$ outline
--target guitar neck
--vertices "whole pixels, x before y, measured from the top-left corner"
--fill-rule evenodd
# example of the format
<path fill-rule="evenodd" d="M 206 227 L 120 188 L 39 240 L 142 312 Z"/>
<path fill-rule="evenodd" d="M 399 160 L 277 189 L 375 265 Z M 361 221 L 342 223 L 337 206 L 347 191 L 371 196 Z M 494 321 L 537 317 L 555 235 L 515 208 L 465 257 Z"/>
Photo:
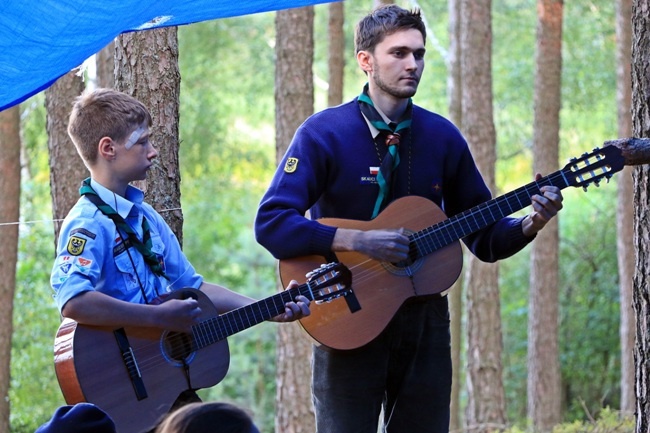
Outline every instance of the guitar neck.
<path fill-rule="evenodd" d="M 192 333 L 194 340 L 194 349 L 200 349 L 269 319 L 278 315 L 285 311 L 285 304 L 294 300 L 297 296 L 302 295 L 313 301 L 313 294 L 309 283 L 305 283 L 296 288 L 285 290 L 275 295 L 217 316 L 212 317 L 192 327 Z"/>
<path fill-rule="evenodd" d="M 532 196 L 540 193 L 540 187 L 545 186 L 555 186 L 562 189 L 570 185 L 567 179 L 565 168 L 508 193 L 490 200 L 413 234 L 410 236 L 413 255 L 417 258 L 427 255 L 486 227 L 493 223 L 530 205 Z"/>

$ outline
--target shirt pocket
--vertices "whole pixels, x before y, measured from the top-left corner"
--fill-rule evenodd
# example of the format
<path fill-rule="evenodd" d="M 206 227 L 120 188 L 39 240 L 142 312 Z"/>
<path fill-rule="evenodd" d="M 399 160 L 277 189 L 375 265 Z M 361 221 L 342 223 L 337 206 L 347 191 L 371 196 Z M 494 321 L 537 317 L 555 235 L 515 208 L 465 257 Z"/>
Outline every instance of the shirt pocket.
<path fill-rule="evenodd" d="M 126 293 L 129 294 L 133 291 L 139 289 L 138 276 L 136 272 L 136 267 L 133 262 L 139 258 L 133 257 L 135 251 L 124 251 L 114 258 L 116 267 L 123 280 Z M 136 250 L 135 254 L 140 254 Z"/>

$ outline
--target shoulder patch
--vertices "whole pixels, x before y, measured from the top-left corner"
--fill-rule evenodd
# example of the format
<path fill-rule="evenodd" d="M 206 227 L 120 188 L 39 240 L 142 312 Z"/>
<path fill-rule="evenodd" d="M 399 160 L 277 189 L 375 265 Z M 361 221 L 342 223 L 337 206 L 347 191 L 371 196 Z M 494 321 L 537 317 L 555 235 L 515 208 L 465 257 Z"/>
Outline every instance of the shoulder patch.
<path fill-rule="evenodd" d="M 287 173 L 292 173 L 296 171 L 298 163 L 298 159 L 296 158 L 292 157 L 288 158 L 285 164 L 284 171 Z"/>
<path fill-rule="evenodd" d="M 69 240 L 67 246 L 67 250 L 70 255 L 74 256 L 78 256 L 83 252 L 86 241 L 87 240 L 76 236 L 72 236 Z"/>

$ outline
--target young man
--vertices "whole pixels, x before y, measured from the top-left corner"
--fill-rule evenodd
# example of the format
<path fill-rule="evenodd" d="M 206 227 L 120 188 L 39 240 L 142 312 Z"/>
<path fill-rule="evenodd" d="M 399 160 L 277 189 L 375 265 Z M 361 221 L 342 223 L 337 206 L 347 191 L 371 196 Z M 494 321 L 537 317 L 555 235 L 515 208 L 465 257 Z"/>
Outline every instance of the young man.
<path fill-rule="evenodd" d="M 359 22 L 356 31 L 356 60 L 369 79 L 359 98 L 313 115 L 298 129 L 260 205 L 255 225 L 257 240 L 279 259 L 321 254 L 330 262 L 339 251 L 355 251 L 382 262 L 396 263 L 408 259 L 409 239 L 403 228 L 395 227 L 367 231 L 329 226 L 317 222 L 318 218 L 328 217 L 367 221 L 373 219 L 391 200 L 410 195 L 425 197 L 444 209 L 446 215 L 451 216 L 489 200 L 491 195 L 476 167 L 466 142 L 456 127 L 447 120 L 412 103 L 424 68 L 426 31 L 418 10 L 408 11 L 392 4 L 378 8 Z M 344 351 L 314 347 L 312 386 L 318 433 L 376 433 L 379 416 L 383 405 L 383 432 L 436 433 L 448 431 L 451 381 L 451 365 L 448 308 L 447 298 L 439 295 L 414 297 L 403 304 L 381 335 L 360 348 Z M 525 247 L 562 207 L 562 196 L 558 187 L 543 186 L 541 194 L 532 196 L 532 212 L 524 218 L 504 218 L 463 240 L 478 258 L 491 262 L 510 256 Z M 377 170 L 383 163 L 394 170 Z M 303 217 L 309 209 L 312 220 Z M 384 163 L 387 153 L 393 158 Z"/>
<path fill-rule="evenodd" d="M 144 179 L 158 153 L 149 140 L 150 114 L 142 103 L 123 93 L 107 89 L 99 89 L 78 98 L 71 113 L 68 133 L 92 176 L 85 180 L 80 191 L 82 196 L 64 220 L 61 230 L 51 280 L 55 300 L 63 316 L 85 325 L 151 327 L 180 332 L 189 332 L 201 312 L 196 299 L 175 299 L 160 303 L 160 296 L 172 291 L 185 288 L 200 289 L 210 298 L 219 314 L 252 303 L 253 299 L 204 281 L 185 257 L 173 232 L 158 213 L 143 200 L 144 193 L 128 183 Z M 279 322 L 293 321 L 309 314 L 309 300 L 299 296 L 296 302 L 287 302 L 285 312 L 272 319 Z"/>

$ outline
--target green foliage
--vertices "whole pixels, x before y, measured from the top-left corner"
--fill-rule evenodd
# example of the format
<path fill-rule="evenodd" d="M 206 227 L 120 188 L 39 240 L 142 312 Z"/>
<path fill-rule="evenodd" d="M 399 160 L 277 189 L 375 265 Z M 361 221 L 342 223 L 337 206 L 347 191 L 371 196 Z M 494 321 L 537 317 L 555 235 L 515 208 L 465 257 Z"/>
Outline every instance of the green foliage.
<path fill-rule="evenodd" d="M 571 423 L 558 425 L 553 429 L 552 433 L 631 433 L 635 431 L 635 420 L 633 416 L 620 414 L 606 406 L 599 414 L 596 420 L 584 421 L 575 421 Z"/>
<path fill-rule="evenodd" d="M 24 118 L 30 120 L 22 124 L 24 150 L 27 164 L 26 177 L 22 181 L 20 238 L 19 245 L 13 325 L 10 401 L 12 433 L 30 433 L 47 420 L 58 406 L 64 403 L 54 374 L 53 361 L 53 346 L 54 336 L 59 323 L 59 316 L 52 299 L 49 278 L 54 249 L 49 192 L 49 176 L 43 98 L 39 95 L 21 106 Z"/>
<path fill-rule="evenodd" d="M 635 430 L 635 421 L 633 416 L 629 415 L 625 415 L 617 412 L 608 407 L 601 410 L 596 419 L 592 419 L 585 421 L 575 421 L 558 425 L 552 429 L 552 433 L 633 433 Z M 521 428 L 516 425 L 503 431 L 503 433 L 535 433 L 530 430 Z"/>
<path fill-rule="evenodd" d="M 635 421 L 633 416 L 622 414 L 608 407 L 606 407 L 601 410 L 596 418 L 583 421 L 575 421 L 558 425 L 553 428 L 552 433 L 633 433 L 635 430 Z M 515 426 L 503 431 L 503 433 L 527 433 L 531 431 Z"/>

